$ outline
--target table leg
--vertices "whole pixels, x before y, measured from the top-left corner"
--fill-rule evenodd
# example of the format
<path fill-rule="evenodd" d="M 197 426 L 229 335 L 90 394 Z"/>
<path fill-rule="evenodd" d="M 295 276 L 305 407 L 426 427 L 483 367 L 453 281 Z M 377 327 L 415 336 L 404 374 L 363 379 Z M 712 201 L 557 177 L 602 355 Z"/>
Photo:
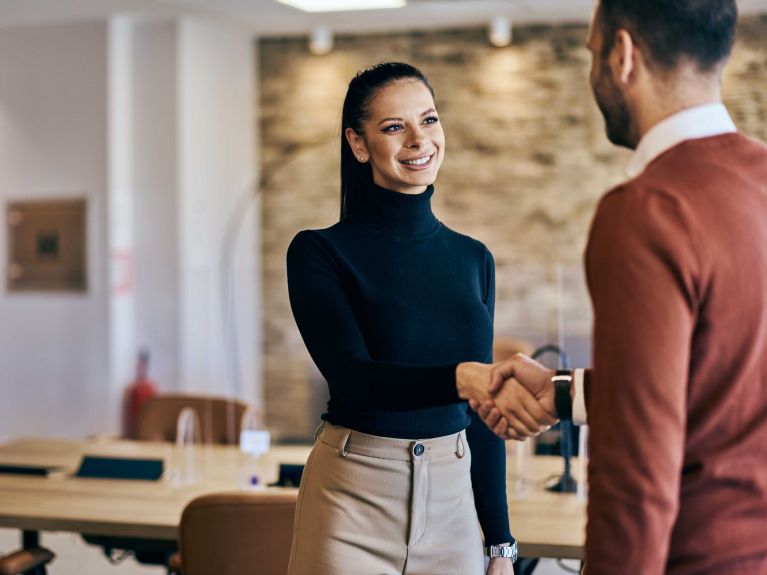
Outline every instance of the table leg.
<path fill-rule="evenodd" d="M 39 546 L 40 540 L 39 531 L 22 530 L 22 548 L 27 549 L 34 548 Z"/>
<path fill-rule="evenodd" d="M 22 530 L 22 547 L 25 549 L 29 549 L 39 547 L 40 541 L 40 535 L 38 531 Z M 23 573 L 23 575 L 46 575 L 47 571 L 44 565 L 41 565 Z"/>

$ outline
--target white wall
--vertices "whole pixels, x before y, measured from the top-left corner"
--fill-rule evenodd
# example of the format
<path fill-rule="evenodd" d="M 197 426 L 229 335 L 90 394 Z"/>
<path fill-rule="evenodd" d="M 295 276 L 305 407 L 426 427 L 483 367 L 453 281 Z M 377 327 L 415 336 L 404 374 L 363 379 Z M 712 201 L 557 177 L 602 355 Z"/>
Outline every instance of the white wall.
<path fill-rule="evenodd" d="M 241 30 L 196 18 L 173 21 L 118 17 L 109 22 L 0 28 L 0 200 L 80 195 L 88 197 L 88 292 L 84 294 L 9 294 L 0 286 L 0 440 L 23 434 L 76 436 L 119 429 L 119 405 L 124 385 L 130 379 L 137 346 L 152 350 L 152 374 L 162 389 L 237 395 L 260 405 L 260 296 L 257 204 L 248 200 L 256 167 L 254 42 Z M 236 340 L 225 329 L 222 273 L 230 257 L 233 264 Z M 130 289 L 115 291 L 114 283 L 130 270 Z M 238 229 L 232 250 L 223 249 L 229 228 Z M 128 270 L 114 252 L 127 252 L 133 260 Z M 0 233 L 0 255 L 6 252 L 4 233 Z M 227 225 L 236 214 L 242 225 Z M 231 353 L 239 342 L 239 358 Z"/>
<path fill-rule="evenodd" d="M 0 439 L 18 434 L 51 434 L 81 435 L 107 427 L 109 357 L 107 315 L 108 306 L 106 253 L 107 131 L 107 26 L 104 22 L 0 30 L 0 201 L 37 198 L 87 197 L 88 290 L 81 294 L 31 294 L 9 293 L 0 279 Z M 0 254 L 7 254 L 5 229 L 0 234 Z"/>
<path fill-rule="evenodd" d="M 178 104 L 177 81 L 177 23 L 169 20 L 134 20 L 131 24 L 133 35 L 132 99 L 133 135 L 134 232 L 133 236 L 134 264 L 134 291 L 136 314 L 136 344 L 151 351 L 151 374 L 162 391 L 180 388 L 179 349 L 178 202 L 178 183 L 177 114 Z"/>
<path fill-rule="evenodd" d="M 241 395 L 251 402 L 260 403 L 260 293 L 256 204 L 247 200 L 252 197 L 255 174 L 255 117 L 254 44 L 249 35 L 217 24 L 196 19 L 182 20 L 179 32 L 179 190 L 179 256 L 181 293 L 180 332 L 181 344 L 181 379 L 184 389 Z M 226 312 L 226 289 L 222 282 L 227 256 L 233 260 L 233 312 Z M 231 229 L 238 229 L 238 221 L 242 222 L 233 251 L 225 249 L 224 238 Z M 232 318 L 232 332 L 226 334 L 225 317 Z M 230 336 L 236 330 L 237 338 Z"/>

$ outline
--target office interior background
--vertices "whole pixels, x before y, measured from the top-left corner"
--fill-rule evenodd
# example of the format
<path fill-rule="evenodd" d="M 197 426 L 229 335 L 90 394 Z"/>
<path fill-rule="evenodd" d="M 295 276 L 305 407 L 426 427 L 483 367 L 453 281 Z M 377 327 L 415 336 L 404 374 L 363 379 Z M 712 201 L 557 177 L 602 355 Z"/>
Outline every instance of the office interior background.
<path fill-rule="evenodd" d="M 564 344 L 575 364 L 587 364 L 590 314 L 580 263 L 590 221 L 601 194 L 622 180 L 629 153 L 610 146 L 587 80 L 590 57 L 585 45 L 592 0 L 410 0 L 404 9 L 310 13 L 267 0 L 0 0 L 0 193 L 6 225 L 0 237 L 7 279 L 0 283 L 0 379 L 3 391 L 0 442 L 21 436 L 77 437 L 120 432 L 124 391 L 134 374 L 138 349 L 150 351 L 150 375 L 161 391 L 236 396 L 258 409 L 276 440 L 306 440 L 316 427 L 327 392 L 302 343 L 289 309 L 284 258 L 289 241 L 301 229 L 326 227 L 338 220 L 340 108 L 347 84 L 357 69 L 388 59 L 417 64 L 432 81 L 447 140 L 447 155 L 436 186 L 434 210 L 446 225 L 482 240 L 495 255 L 497 270 L 496 336 Z M 17 289 L 12 283 L 9 206 L 32 200 L 85 200 L 84 286 L 73 289 Z M 725 76 L 724 99 L 741 132 L 767 141 L 767 0 L 744 0 L 736 50 Z M 69 561 L 98 553 L 72 539 Z M 18 537 L 9 530 L 0 530 L 0 548 L 15 547 Z M 163 571 L 126 564 L 114 572 L 138 573 Z M 490 37 L 493 23 L 511 34 L 508 40 Z M 95 559 L 94 574 L 106 568 Z M 91 573 L 84 562 L 77 573 Z"/>

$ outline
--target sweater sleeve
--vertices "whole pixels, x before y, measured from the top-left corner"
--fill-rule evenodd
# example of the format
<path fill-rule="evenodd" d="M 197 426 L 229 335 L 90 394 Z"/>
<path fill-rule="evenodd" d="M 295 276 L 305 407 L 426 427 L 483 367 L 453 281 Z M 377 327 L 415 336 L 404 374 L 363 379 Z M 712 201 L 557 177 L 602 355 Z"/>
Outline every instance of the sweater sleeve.
<path fill-rule="evenodd" d="M 506 455 L 504 442 L 493 433 L 479 418 L 475 412 L 469 410 L 471 422 L 466 432 L 472 455 L 471 476 L 476 509 L 485 540 L 486 546 L 512 542 L 513 538 L 510 531 L 506 487 Z M 486 250 L 485 304 L 491 317 L 493 317 L 495 300 L 495 275 L 494 262 L 490 252 Z"/>
<path fill-rule="evenodd" d="M 335 399 L 363 411 L 382 411 L 411 410 L 461 402 L 456 389 L 455 371 L 457 364 L 428 366 L 374 360 L 370 356 L 344 287 L 337 262 L 318 234 L 310 231 L 298 233 L 290 245 L 287 256 L 288 285 L 291 308 L 301 335 L 312 358 L 327 381 Z"/>
<path fill-rule="evenodd" d="M 506 487 L 506 455 L 504 442 L 493 433 L 478 417 L 474 412 L 470 411 L 471 423 L 466 432 L 472 455 L 471 474 L 475 505 L 486 545 L 494 545 L 513 542 L 513 538 L 510 531 Z"/>
<path fill-rule="evenodd" d="M 665 574 L 672 529 L 677 515 L 683 461 L 691 340 L 699 298 L 700 265 L 687 215 L 677 199 L 657 190 L 638 188 L 630 184 L 605 196 L 595 216 L 586 257 L 587 278 L 594 308 L 594 363 L 589 385 L 587 404 L 591 435 L 589 469 L 589 513 L 587 529 L 586 572 L 590 575 L 614 574 L 618 564 L 622 573 Z"/>

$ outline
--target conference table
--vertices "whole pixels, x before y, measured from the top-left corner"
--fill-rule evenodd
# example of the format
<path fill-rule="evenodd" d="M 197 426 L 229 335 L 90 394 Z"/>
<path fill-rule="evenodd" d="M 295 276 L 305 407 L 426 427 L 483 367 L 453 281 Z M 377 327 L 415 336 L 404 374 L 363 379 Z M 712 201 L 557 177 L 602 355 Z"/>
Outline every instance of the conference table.
<path fill-rule="evenodd" d="M 99 536 L 175 541 L 183 508 L 193 499 L 208 493 L 246 489 L 266 492 L 297 493 L 297 489 L 266 486 L 277 479 L 280 464 L 303 464 L 311 447 L 274 445 L 267 453 L 255 458 L 230 446 L 205 445 L 177 448 L 173 444 L 102 439 L 76 440 L 67 439 L 21 438 L 0 445 L 0 465 L 55 467 L 46 477 L 0 473 L 0 527 L 21 529 L 27 541 L 34 541 L 40 531 L 57 531 Z M 510 457 L 507 484 L 511 526 L 523 556 L 574 559 L 582 559 L 585 534 L 585 503 L 582 497 L 546 491 L 542 486 L 545 480 L 563 468 L 559 457 Z M 166 474 L 158 481 L 76 478 L 75 473 L 84 455 L 163 459 Z M 258 487 L 248 487 L 249 477 L 258 475 Z M 578 480 L 580 467 L 575 459 L 574 474 Z"/>

